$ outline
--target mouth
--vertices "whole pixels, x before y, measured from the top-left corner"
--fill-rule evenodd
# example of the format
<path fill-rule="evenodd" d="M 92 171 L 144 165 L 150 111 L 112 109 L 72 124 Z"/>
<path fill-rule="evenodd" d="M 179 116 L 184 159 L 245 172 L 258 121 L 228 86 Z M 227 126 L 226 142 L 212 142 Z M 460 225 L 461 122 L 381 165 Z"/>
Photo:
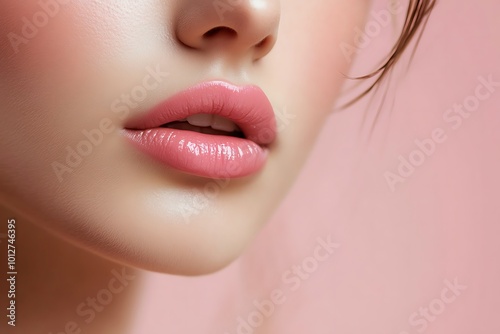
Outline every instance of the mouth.
<path fill-rule="evenodd" d="M 239 138 L 246 138 L 245 135 L 238 125 L 229 119 L 218 115 L 199 113 L 180 120 L 171 122 L 161 125 L 162 128 L 167 128 L 190 131 L 212 135 L 227 136 Z"/>
<path fill-rule="evenodd" d="M 263 168 L 267 160 L 269 148 L 276 138 L 276 122 L 273 109 L 268 99 L 261 89 L 256 86 L 235 86 L 222 81 L 211 81 L 202 83 L 174 95 L 148 112 L 131 120 L 126 124 L 124 134 L 135 147 L 166 166 L 186 173 L 209 178 L 235 178 L 255 174 Z"/>

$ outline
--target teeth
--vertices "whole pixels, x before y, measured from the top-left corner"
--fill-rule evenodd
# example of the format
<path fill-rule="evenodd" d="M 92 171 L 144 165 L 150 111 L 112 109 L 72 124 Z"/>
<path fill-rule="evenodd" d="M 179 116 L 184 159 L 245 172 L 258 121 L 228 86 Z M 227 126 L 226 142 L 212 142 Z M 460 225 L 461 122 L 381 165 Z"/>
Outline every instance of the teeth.
<path fill-rule="evenodd" d="M 186 121 L 190 124 L 194 126 L 203 127 L 211 127 L 216 130 L 219 130 L 228 132 L 232 132 L 238 130 L 238 128 L 236 124 L 230 120 L 226 118 L 216 115 L 209 114 L 205 114 L 201 113 L 201 114 L 192 115 L 180 121 Z"/>
<path fill-rule="evenodd" d="M 228 119 L 217 115 L 214 115 L 212 120 L 211 127 L 216 130 L 218 130 L 230 132 L 236 131 L 238 128 L 235 123 Z"/>
<path fill-rule="evenodd" d="M 187 122 L 192 125 L 195 126 L 203 127 L 207 127 L 211 126 L 213 116 L 210 114 L 198 114 L 187 117 Z"/>

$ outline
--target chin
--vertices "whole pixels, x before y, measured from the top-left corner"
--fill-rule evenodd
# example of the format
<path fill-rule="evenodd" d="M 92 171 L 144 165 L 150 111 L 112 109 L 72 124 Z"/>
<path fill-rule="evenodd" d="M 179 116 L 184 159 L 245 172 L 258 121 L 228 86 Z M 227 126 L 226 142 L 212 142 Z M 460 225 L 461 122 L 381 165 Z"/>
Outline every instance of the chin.
<path fill-rule="evenodd" d="M 66 210 L 58 207 L 54 216 L 47 212 L 36 212 L 27 219 L 70 244 L 85 251 L 124 266 L 160 273 L 189 276 L 210 274 L 227 267 L 241 255 L 266 223 L 280 200 L 280 196 L 263 201 L 248 201 L 249 195 L 240 189 L 243 185 L 233 184 L 234 188 L 228 186 L 227 191 L 207 202 L 203 207 L 189 205 L 199 200 L 190 186 L 186 186 L 157 193 L 150 191 L 141 198 L 135 191 L 127 194 L 112 192 L 108 195 L 116 199 L 101 203 L 101 207 L 97 206 L 98 198 L 93 204 L 85 197 L 87 208 L 82 202 L 66 203 Z"/>

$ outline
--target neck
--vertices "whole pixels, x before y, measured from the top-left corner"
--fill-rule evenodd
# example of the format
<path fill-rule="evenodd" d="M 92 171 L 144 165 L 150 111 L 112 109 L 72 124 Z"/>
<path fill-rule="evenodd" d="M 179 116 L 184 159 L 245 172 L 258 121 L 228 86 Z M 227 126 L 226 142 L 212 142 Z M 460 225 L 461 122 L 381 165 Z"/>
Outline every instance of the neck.
<path fill-rule="evenodd" d="M 127 333 L 127 328 L 130 324 L 124 319 L 131 319 L 134 304 L 140 285 L 140 275 L 138 271 L 114 263 L 76 247 L 26 220 L 19 215 L 0 207 L 0 276 L 13 278 L 7 284 L 1 283 L 0 288 L 1 321 L 0 329 L 8 329 L 8 333 L 38 334 L 117 333 Z M 8 246 L 12 256 L 15 246 L 15 268 L 8 268 Z M 12 304 L 15 300 L 15 322 L 5 316 L 12 312 L 5 309 Z M 15 227 L 15 241 L 11 241 L 12 231 L 8 232 L 8 220 L 14 218 L 16 222 L 9 227 Z M 15 285 L 15 297 L 10 291 Z M 15 323 L 14 328 L 8 322 Z M 17 274 L 6 274 L 11 271 Z"/>

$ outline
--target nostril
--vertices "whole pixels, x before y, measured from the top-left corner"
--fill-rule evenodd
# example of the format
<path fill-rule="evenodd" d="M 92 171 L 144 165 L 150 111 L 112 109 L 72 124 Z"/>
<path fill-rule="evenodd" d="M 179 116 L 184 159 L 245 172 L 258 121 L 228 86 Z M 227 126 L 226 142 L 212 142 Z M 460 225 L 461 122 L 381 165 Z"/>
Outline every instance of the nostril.
<path fill-rule="evenodd" d="M 265 38 L 255 45 L 256 48 L 262 48 L 266 47 L 270 42 L 271 44 L 271 37 L 269 36 Z"/>
<path fill-rule="evenodd" d="M 236 31 L 232 29 L 227 27 L 220 26 L 212 29 L 206 32 L 203 36 L 205 38 L 211 38 L 217 36 L 221 36 L 221 35 L 229 37 L 236 37 L 237 33 Z"/>

